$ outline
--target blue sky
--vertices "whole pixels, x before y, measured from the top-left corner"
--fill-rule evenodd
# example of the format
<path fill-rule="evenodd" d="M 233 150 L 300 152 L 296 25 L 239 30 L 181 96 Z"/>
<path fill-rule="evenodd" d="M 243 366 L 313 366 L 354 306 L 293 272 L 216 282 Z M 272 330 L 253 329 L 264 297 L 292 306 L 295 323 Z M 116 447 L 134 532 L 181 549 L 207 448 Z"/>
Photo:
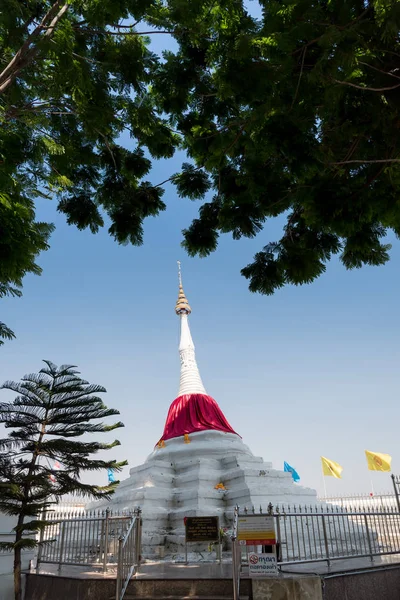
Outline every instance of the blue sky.
<path fill-rule="evenodd" d="M 398 382 L 400 353 L 398 341 L 399 245 L 394 245 L 391 262 L 386 267 L 346 272 L 336 260 L 328 267 L 328 272 L 311 286 L 288 287 L 269 297 L 251 294 L 238 269 L 249 262 L 257 248 L 279 236 L 279 227 L 271 222 L 256 240 L 235 242 L 227 236 L 222 239 L 218 251 L 208 259 L 188 259 L 180 247 L 182 229 L 196 213 L 197 205 L 177 198 L 173 188 L 168 188 L 165 197 L 169 209 L 161 216 L 145 223 L 145 244 L 140 248 L 118 246 L 104 231 L 95 236 L 66 225 L 52 202 L 42 204 L 39 216 L 55 221 L 57 228 L 51 240 L 51 249 L 40 257 L 43 275 L 26 277 L 23 299 L 2 301 L 2 319 L 16 330 L 17 340 L 2 346 L 0 379 L 19 379 L 24 373 L 39 370 L 41 358 L 49 358 L 58 364 L 68 362 L 78 365 L 85 378 L 107 387 L 106 403 L 119 409 L 126 428 L 117 432 L 122 444 L 116 455 L 128 459 L 131 467 L 142 462 L 162 433 L 166 413 L 177 392 L 179 377 L 178 339 L 179 322 L 173 311 L 177 293 L 176 259 L 182 260 L 184 287 L 192 308 L 191 324 L 199 366 L 207 391 L 218 401 L 228 419 L 252 450 L 281 469 L 284 459 L 296 467 L 304 484 L 322 490 L 320 455 L 324 455 L 344 465 L 343 480 L 327 480 L 328 493 L 370 491 L 370 478 L 363 453 L 364 449 L 392 453 L 394 471 L 400 471 Z M 372 473 L 375 491 L 390 489 L 388 474 Z M 152 179 L 157 182 L 171 166 L 156 165 Z"/>
<path fill-rule="evenodd" d="M 218 401 L 228 420 L 254 452 L 281 469 L 285 460 L 297 468 L 303 484 L 322 492 L 320 454 L 337 461 L 344 467 L 342 481 L 326 478 L 328 494 L 371 491 L 371 477 L 376 491 L 390 490 L 390 475 L 367 471 L 364 449 L 393 454 L 393 472 L 400 473 L 399 423 L 400 411 L 398 398 L 400 362 L 398 313 L 400 246 L 394 239 L 391 262 L 383 267 L 346 272 L 336 259 L 328 266 L 327 273 L 310 286 L 284 288 L 271 297 L 251 294 L 239 271 L 263 245 L 278 238 L 281 223 L 270 221 L 257 239 L 235 242 L 228 236 L 221 238 L 218 251 L 206 259 L 189 259 L 181 248 L 181 231 L 197 213 L 200 204 L 178 198 L 173 187 L 167 186 L 164 198 L 168 208 L 160 217 L 145 222 L 145 244 L 139 248 L 118 246 L 104 230 L 95 236 L 66 225 L 64 217 L 56 213 L 54 202 L 42 201 L 37 215 L 56 224 L 49 251 L 40 257 L 43 275 L 25 277 L 23 298 L 2 300 L 1 319 L 16 331 L 17 339 L 0 348 L 0 380 L 15 379 L 41 368 L 41 359 L 78 365 L 84 377 L 107 388 L 106 403 L 119 409 L 125 428 L 117 433 L 122 445 L 114 454 L 134 466 L 143 462 L 161 435 L 167 411 L 178 390 L 179 376 L 178 338 L 179 322 L 173 311 L 177 293 L 177 259 L 182 261 L 184 287 L 193 311 L 190 321 L 200 370 L 207 392 Z M 155 164 L 150 179 L 156 184 L 180 169 L 181 157 Z M 11 397 L 5 392 L 0 393 L 1 400 Z"/>

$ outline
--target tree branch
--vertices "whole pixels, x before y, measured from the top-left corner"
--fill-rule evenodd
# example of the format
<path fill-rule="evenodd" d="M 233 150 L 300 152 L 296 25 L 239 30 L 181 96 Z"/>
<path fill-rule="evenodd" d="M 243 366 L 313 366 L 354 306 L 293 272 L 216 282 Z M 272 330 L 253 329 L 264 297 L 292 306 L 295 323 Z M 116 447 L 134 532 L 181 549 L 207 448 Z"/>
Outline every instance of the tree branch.
<path fill-rule="evenodd" d="M 389 91 L 397 88 L 400 87 L 400 83 L 394 86 L 379 88 L 373 88 L 366 86 L 362 86 L 348 82 L 335 79 L 333 79 L 334 82 L 339 84 L 348 86 L 365 91 L 371 91 L 378 92 Z"/>
<path fill-rule="evenodd" d="M 335 27 L 340 30 L 345 30 L 352 27 L 356 24 L 371 10 L 372 6 L 368 6 L 367 8 L 354 19 L 342 27 L 333 23 L 329 25 L 332 27 Z M 306 48 L 320 40 L 326 32 L 315 38 L 300 48 L 292 52 L 293 55 L 297 54 L 304 48 Z M 313 22 L 313 24 L 318 24 L 321 26 L 327 26 L 327 23 L 323 23 Z M 305 19 L 300 19 L 303 20 Z"/>
<path fill-rule="evenodd" d="M 169 182 L 173 182 L 181 173 L 180 173 L 173 175 L 167 179 L 155 185 L 151 186 L 152 190 L 154 188 L 162 187 L 161 186 Z M 203 169 L 204 165 L 200 165 L 194 169 L 194 172 L 198 171 L 202 169 Z"/>
<path fill-rule="evenodd" d="M 303 46 L 299 48 L 292 52 L 292 55 L 295 55 L 312 45 L 320 40 L 325 34 L 325 31 L 324 33 L 317 37 L 312 40 Z"/>
<path fill-rule="evenodd" d="M 295 93 L 291 106 L 290 110 L 292 110 L 294 106 L 298 93 L 302 76 L 303 72 L 304 64 L 307 48 L 308 47 L 304 47 L 304 48 L 302 56 L 301 67 L 299 76 Z"/>
<path fill-rule="evenodd" d="M 142 35 L 164 34 L 168 34 L 171 35 L 175 32 L 173 31 L 164 31 L 162 30 L 158 31 L 129 31 L 125 32 L 119 31 L 120 32 L 107 31 L 100 32 L 109 35 L 119 35 L 123 36 L 128 35 L 137 35 L 135 36 Z"/>
<path fill-rule="evenodd" d="M 400 163 L 400 158 L 395 158 L 397 159 L 387 159 L 365 160 L 349 160 L 336 162 L 328 163 L 331 165 L 335 165 L 356 164 L 367 164 L 388 163 Z"/>
<path fill-rule="evenodd" d="M 112 151 L 112 149 L 105 134 L 104 134 L 100 131 L 97 129 L 94 130 L 104 139 L 104 141 L 106 146 L 111 156 L 114 166 L 115 170 L 117 170 L 117 166 L 114 155 Z"/>
<path fill-rule="evenodd" d="M 53 33 L 55 28 L 59 21 L 68 9 L 68 4 L 63 0 L 57 0 L 43 18 L 41 22 L 28 37 L 24 43 L 7 66 L 0 74 L 0 93 L 3 93 L 9 86 L 23 67 L 29 65 L 38 51 L 38 45 L 32 47 L 33 42 L 35 42 L 42 32 L 45 31 L 43 37 L 49 38 Z"/>
<path fill-rule="evenodd" d="M 394 75 L 393 73 L 387 72 L 383 70 L 373 66 L 368 63 L 362 61 L 358 61 L 358 63 L 366 66 L 385 75 L 393 77 L 397 79 L 400 79 L 400 76 Z"/>

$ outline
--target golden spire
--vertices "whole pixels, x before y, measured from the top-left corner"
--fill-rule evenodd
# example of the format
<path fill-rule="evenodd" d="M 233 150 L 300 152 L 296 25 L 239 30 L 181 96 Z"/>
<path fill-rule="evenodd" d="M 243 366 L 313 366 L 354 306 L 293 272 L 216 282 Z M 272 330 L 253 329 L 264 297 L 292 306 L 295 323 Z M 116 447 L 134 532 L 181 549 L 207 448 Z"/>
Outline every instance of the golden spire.
<path fill-rule="evenodd" d="M 191 313 L 191 308 L 183 290 L 182 282 L 181 269 L 181 265 L 180 261 L 177 261 L 178 265 L 178 270 L 179 290 L 178 297 L 175 308 L 175 311 L 177 315 L 184 313 L 188 315 Z"/>

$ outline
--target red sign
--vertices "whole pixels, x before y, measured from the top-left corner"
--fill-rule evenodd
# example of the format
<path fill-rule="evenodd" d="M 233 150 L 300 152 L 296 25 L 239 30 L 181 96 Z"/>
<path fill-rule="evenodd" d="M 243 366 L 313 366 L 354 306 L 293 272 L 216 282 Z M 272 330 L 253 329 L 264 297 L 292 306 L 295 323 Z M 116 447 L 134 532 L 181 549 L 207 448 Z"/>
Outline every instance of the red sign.
<path fill-rule="evenodd" d="M 268 539 L 264 540 L 246 540 L 246 546 L 251 546 L 264 545 L 262 546 L 271 545 L 275 545 L 276 543 L 276 539 Z"/>

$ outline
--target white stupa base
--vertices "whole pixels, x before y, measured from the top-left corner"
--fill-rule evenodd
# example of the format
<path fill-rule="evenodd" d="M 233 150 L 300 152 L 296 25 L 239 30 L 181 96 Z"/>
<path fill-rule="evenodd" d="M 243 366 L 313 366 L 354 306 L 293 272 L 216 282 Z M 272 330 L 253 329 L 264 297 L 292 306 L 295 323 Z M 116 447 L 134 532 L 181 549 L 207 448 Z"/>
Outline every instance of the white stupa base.
<path fill-rule="evenodd" d="M 295 484 L 290 473 L 275 470 L 261 458 L 253 456 L 250 450 L 237 435 L 215 431 L 205 431 L 190 434 L 188 443 L 181 437 L 165 441 L 165 447 L 155 449 L 143 465 L 131 469 L 129 478 L 121 482 L 111 502 L 111 507 L 117 510 L 130 509 L 141 506 L 143 518 L 143 554 L 149 556 L 156 554 L 159 546 L 163 546 L 166 554 L 182 551 L 184 543 L 184 516 L 219 516 L 221 527 L 230 526 L 235 505 L 267 509 L 268 504 L 317 504 L 316 491 Z M 226 489 L 214 489 L 221 482 Z M 101 507 L 104 503 L 89 506 Z"/>

